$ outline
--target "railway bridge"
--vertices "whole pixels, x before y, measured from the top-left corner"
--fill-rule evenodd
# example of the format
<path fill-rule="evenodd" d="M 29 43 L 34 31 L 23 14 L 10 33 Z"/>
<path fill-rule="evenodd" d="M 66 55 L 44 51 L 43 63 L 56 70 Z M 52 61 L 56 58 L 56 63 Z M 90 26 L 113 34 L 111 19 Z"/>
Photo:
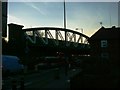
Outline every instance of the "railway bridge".
<path fill-rule="evenodd" d="M 89 55 L 89 51 L 90 47 L 88 41 L 89 37 L 84 34 L 73 30 L 61 28 L 55 27 L 45 27 L 27 28 L 23 29 L 24 26 L 11 23 L 11 24 L 7 25 L 9 26 L 9 39 L 10 51 L 14 53 L 12 54 L 15 54 L 20 57 L 26 57 L 26 56 L 30 58 L 30 59 L 35 58 L 33 59 L 45 56 L 55 56 L 59 54 L 60 53 L 64 54 L 65 56 L 78 55 Z"/>

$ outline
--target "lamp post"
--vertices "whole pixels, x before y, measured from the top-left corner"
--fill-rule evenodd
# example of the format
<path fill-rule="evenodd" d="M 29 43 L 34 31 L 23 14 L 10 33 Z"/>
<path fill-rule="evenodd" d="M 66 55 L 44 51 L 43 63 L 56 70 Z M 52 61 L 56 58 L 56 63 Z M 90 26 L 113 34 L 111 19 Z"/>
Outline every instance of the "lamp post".
<path fill-rule="evenodd" d="M 100 22 L 101 28 L 103 25 L 102 24 L 104 23 Z"/>
<path fill-rule="evenodd" d="M 80 28 L 76 28 L 76 30 L 81 30 L 81 33 L 83 33 L 83 28 L 79 29 Z"/>
<path fill-rule="evenodd" d="M 81 32 L 83 33 L 83 28 L 81 28 Z"/>
<path fill-rule="evenodd" d="M 64 1 L 64 29 L 66 29 L 66 9 L 65 0 Z"/>

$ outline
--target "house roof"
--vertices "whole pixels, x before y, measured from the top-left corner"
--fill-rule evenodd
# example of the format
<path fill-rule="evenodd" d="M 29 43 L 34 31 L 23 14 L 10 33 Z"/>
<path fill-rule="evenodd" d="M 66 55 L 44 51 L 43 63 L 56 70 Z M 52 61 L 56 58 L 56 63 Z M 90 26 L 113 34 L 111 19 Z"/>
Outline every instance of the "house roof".
<path fill-rule="evenodd" d="M 89 42 L 91 40 L 95 40 L 108 39 L 120 39 L 120 27 L 117 27 L 117 29 L 114 25 L 112 28 L 108 28 L 102 27 L 95 33 L 90 37 Z"/>

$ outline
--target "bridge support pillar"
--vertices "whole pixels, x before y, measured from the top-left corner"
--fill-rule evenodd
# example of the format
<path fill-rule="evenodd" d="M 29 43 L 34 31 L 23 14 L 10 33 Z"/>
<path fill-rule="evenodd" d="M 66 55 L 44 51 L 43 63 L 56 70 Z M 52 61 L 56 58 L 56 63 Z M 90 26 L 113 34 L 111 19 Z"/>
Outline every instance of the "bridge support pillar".
<path fill-rule="evenodd" d="M 17 55 L 18 56 L 22 54 L 23 54 L 24 51 L 23 51 L 25 47 L 25 40 L 24 31 L 21 29 L 25 26 L 15 24 L 11 23 L 13 24 L 8 24 L 9 28 L 9 39 L 8 43 L 9 41 L 9 46 L 11 53 L 9 54 L 13 53 L 13 55 Z"/>
<path fill-rule="evenodd" d="M 8 24 L 9 28 L 9 41 L 13 40 L 14 39 L 18 39 L 18 40 L 22 39 L 23 33 L 22 29 L 24 26 L 11 23 L 12 24 Z"/>

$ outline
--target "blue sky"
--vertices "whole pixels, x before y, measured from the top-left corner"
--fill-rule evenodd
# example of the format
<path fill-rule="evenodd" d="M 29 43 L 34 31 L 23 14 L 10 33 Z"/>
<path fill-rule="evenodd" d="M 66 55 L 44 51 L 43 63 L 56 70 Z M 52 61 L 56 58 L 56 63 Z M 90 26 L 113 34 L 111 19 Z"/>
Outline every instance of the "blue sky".
<path fill-rule="evenodd" d="M 84 31 L 83 31 L 86 35 L 90 36 L 93 34 L 101 27 L 99 22 L 102 22 L 104 27 L 108 27 L 113 26 L 113 25 L 118 26 L 118 3 L 116 2 L 66 2 L 66 10 L 67 24 L 67 28 L 70 29 L 74 30 L 77 28 L 81 29 L 82 27 Z M 63 2 L 9 2 L 8 5 L 8 23 L 14 23 L 22 25 L 24 25 L 24 28 L 31 27 L 39 27 L 43 26 L 54 27 L 63 27 Z"/>

